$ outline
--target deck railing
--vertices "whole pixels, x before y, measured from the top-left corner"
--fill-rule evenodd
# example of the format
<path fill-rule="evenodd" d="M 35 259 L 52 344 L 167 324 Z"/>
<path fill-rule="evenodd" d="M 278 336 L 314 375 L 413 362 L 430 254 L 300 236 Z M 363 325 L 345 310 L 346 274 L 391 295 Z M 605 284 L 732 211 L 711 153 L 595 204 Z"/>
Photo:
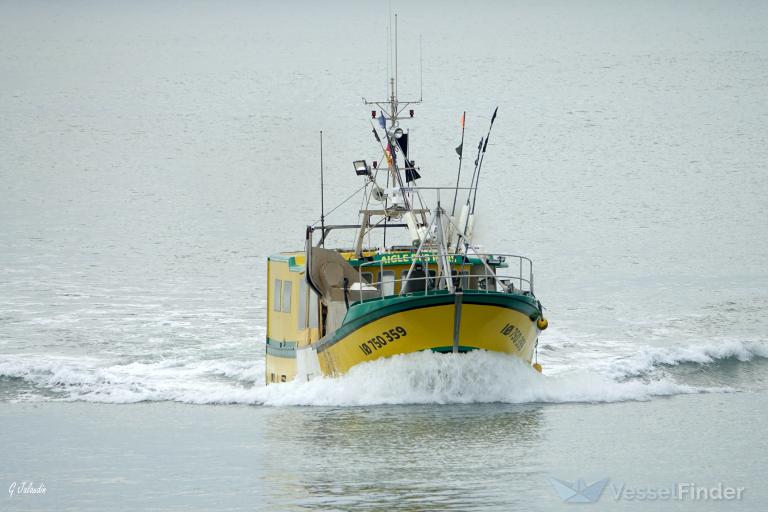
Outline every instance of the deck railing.
<path fill-rule="evenodd" d="M 520 255 L 494 253 L 473 255 L 468 257 L 463 254 L 449 254 L 448 259 L 451 263 L 452 275 L 439 274 L 436 254 L 425 254 L 418 257 L 409 255 L 408 263 L 416 262 L 421 264 L 422 276 L 415 271 L 407 278 L 408 270 L 404 270 L 401 276 L 394 275 L 394 279 L 382 279 L 385 270 L 385 260 L 362 262 L 358 268 L 359 290 L 351 290 L 352 297 L 360 300 L 371 299 L 372 289 L 364 289 L 363 285 L 367 284 L 376 288 L 378 298 L 395 295 L 428 295 L 436 291 L 449 289 L 448 279 L 452 280 L 453 288 L 488 293 L 510 293 L 533 294 L 533 262 L 528 258 Z M 374 267 L 379 267 L 378 280 L 369 283 L 362 275 L 369 272 Z M 482 266 L 482 272 L 476 272 L 478 266 Z"/>

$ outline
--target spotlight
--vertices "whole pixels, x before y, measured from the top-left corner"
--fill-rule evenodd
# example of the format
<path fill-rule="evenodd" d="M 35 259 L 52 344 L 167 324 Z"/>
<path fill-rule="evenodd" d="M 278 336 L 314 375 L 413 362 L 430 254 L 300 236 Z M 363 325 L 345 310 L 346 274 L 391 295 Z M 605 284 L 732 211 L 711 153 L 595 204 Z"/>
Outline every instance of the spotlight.
<path fill-rule="evenodd" d="M 359 160 L 353 162 L 356 174 L 360 176 L 370 176 L 371 172 L 365 160 Z"/>

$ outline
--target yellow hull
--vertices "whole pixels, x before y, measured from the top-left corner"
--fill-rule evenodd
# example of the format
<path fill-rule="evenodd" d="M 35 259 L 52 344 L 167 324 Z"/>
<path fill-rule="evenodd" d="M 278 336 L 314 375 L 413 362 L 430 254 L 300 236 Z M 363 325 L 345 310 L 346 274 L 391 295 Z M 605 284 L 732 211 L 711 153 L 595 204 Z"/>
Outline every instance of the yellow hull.
<path fill-rule="evenodd" d="M 304 379 L 318 375 L 337 376 L 345 373 L 358 364 L 396 355 L 427 350 L 442 352 L 464 352 L 477 349 L 504 353 L 518 357 L 530 364 L 540 330 L 537 326 L 536 317 L 508 306 L 488 303 L 463 303 L 460 309 L 460 320 L 457 340 L 454 344 L 454 325 L 456 308 L 450 297 L 445 297 L 442 304 L 418 304 L 402 307 L 390 313 L 374 310 L 332 334 L 307 347 L 300 347 L 292 353 L 288 350 L 267 350 L 267 371 L 291 380 L 297 376 Z"/>
<path fill-rule="evenodd" d="M 454 305 L 443 305 L 404 311 L 387 316 L 367 324 L 326 348 L 317 352 L 323 375 L 336 375 L 344 373 L 357 364 L 395 355 L 426 350 L 453 352 L 453 329 Z M 463 305 L 457 347 L 460 352 L 477 349 L 506 353 L 517 356 L 530 363 L 538 331 L 535 322 L 520 312 L 496 306 Z"/>

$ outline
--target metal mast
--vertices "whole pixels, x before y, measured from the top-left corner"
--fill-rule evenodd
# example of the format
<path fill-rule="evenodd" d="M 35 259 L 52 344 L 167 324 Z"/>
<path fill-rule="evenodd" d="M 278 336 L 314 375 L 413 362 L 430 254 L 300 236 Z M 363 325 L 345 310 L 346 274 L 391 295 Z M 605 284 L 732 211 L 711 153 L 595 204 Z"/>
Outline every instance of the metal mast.
<path fill-rule="evenodd" d="M 383 209 L 372 209 L 366 208 L 360 211 L 362 218 L 355 249 L 359 256 L 362 251 L 362 243 L 366 233 L 378 224 L 386 224 L 391 217 L 398 218 L 406 216 L 410 224 L 414 225 L 417 231 L 426 228 L 427 223 L 426 208 L 414 208 L 413 201 L 415 197 L 421 202 L 419 192 L 406 185 L 401 174 L 397 154 L 399 146 L 398 139 L 402 136 L 402 130 L 399 125 L 402 113 L 409 105 L 421 103 L 421 99 L 401 102 L 398 97 L 398 61 L 399 57 L 398 44 L 398 17 L 395 13 L 394 31 L 390 24 L 388 39 L 388 47 L 390 51 L 392 65 L 391 74 L 388 80 L 388 98 L 384 101 L 369 101 L 363 97 L 364 105 L 373 105 L 381 112 L 384 118 L 382 122 L 386 139 L 386 145 L 383 149 L 387 163 L 388 180 L 399 193 L 402 204 L 395 204 L 394 198 L 387 197 L 383 202 Z M 402 170 L 407 170 L 409 163 L 403 154 L 404 165 Z M 383 217 L 377 222 L 372 224 L 372 217 Z M 375 125 L 373 127 L 374 135 L 378 138 Z M 373 189 L 377 188 L 374 177 L 370 179 L 375 183 Z M 409 118 L 414 116 L 411 110 Z M 368 205 L 372 196 L 368 196 Z M 373 111 L 375 117 L 377 112 Z"/>

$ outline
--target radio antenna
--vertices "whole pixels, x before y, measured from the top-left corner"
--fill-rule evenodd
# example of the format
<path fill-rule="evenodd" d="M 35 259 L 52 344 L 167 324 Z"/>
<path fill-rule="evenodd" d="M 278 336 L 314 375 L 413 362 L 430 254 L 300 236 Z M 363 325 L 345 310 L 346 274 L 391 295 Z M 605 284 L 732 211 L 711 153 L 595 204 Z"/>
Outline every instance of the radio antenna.
<path fill-rule="evenodd" d="M 394 16 L 395 18 L 395 25 L 394 30 L 395 34 L 394 51 L 394 57 L 395 63 L 394 67 L 395 83 L 395 96 L 397 96 L 398 88 L 398 16 L 396 12 Z"/>
<path fill-rule="evenodd" d="M 323 132 L 321 129 L 320 134 L 320 188 L 321 210 L 321 216 L 320 218 L 321 222 L 322 242 L 323 248 L 324 246 L 325 233 L 324 226 L 324 183 L 323 148 Z"/>
<path fill-rule="evenodd" d="M 422 36 L 420 33 L 419 38 L 419 54 L 420 76 L 420 97 L 419 101 L 423 101 L 423 69 L 422 46 Z"/>

